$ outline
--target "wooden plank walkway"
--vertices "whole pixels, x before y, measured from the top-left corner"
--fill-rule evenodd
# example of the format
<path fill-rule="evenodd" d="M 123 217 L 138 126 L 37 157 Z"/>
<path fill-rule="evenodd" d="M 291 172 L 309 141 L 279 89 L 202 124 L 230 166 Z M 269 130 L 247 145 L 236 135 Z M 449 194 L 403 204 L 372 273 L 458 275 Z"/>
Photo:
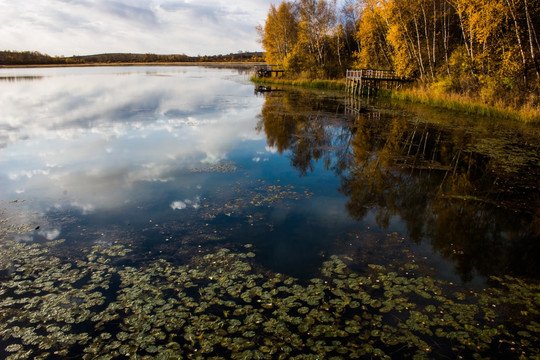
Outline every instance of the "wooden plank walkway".
<path fill-rule="evenodd" d="M 396 75 L 395 71 L 391 70 L 358 69 L 360 70 L 347 70 L 346 75 L 346 89 L 349 94 L 358 95 L 369 95 L 382 88 L 391 89 L 400 87 L 403 83 L 411 81 L 410 79 Z"/>
<path fill-rule="evenodd" d="M 266 65 L 256 65 L 255 68 L 255 72 L 259 78 L 276 76 L 283 76 L 284 72 L 283 66 L 279 65 L 268 65 L 264 64 Z"/>

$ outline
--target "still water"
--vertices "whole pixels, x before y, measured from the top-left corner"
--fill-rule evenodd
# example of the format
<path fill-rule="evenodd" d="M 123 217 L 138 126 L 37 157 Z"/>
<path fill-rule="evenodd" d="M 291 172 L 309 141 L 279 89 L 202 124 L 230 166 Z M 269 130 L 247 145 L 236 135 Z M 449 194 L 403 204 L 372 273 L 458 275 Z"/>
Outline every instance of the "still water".
<path fill-rule="evenodd" d="M 257 92 L 246 70 L 197 67 L 99 67 L 91 68 L 0 69 L 0 305 L 4 312 L 0 329 L 0 355 L 22 358 L 69 356 L 91 358 L 135 357 L 192 358 L 340 358 L 424 356 L 439 358 L 458 354 L 515 357 L 539 353 L 533 341 L 538 334 L 538 260 L 540 253 L 540 136 L 536 128 L 379 100 L 349 99 L 340 93 L 308 92 L 288 88 Z M 510 322 L 502 313 L 492 313 L 497 305 L 520 309 L 519 321 Z M 514 289 L 502 280 L 519 285 L 520 301 L 503 304 L 499 297 L 514 299 Z"/>

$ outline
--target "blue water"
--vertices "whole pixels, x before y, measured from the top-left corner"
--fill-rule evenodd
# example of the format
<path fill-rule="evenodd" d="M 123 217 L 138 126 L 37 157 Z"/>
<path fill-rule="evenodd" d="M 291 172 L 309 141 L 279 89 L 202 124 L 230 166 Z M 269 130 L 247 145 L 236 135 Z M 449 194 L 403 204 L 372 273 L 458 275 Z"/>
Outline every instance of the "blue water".
<path fill-rule="evenodd" d="M 536 274 L 538 203 L 538 138 L 527 130 L 519 129 L 520 140 L 507 139 L 508 129 L 495 126 L 495 131 L 471 127 L 466 119 L 440 126 L 441 115 L 425 114 L 381 101 L 360 104 L 360 115 L 351 115 L 349 100 L 337 93 L 303 92 L 289 88 L 257 95 L 246 70 L 197 67 L 97 67 L 93 68 L 0 69 L 0 202 L 3 218 L 34 230 L 11 236 L 23 242 L 64 239 L 67 256 L 95 244 L 125 243 L 136 250 L 127 263 L 137 264 L 159 258 L 184 263 L 191 255 L 223 246 L 230 247 L 253 244 L 261 268 L 307 279 L 316 276 L 323 261 L 335 253 L 352 259 L 351 266 L 361 272 L 370 263 L 389 265 L 410 261 L 420 263 L 434 276 L 479 287 L 487 276 L 501 272 L 529 276 Z M 504 159 L 492 149 L 507 147 L 517 157 Z"/>

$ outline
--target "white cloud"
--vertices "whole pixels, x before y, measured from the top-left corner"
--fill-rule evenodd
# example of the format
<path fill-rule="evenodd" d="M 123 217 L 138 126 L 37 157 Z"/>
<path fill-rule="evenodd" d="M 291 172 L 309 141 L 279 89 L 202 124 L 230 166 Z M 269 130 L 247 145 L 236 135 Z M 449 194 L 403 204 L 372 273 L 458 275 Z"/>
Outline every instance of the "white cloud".
<path fill-rule="evenodd" d="M 264 139 L 264 135 L 254 130 L 262 100 L 254 96 L 252 85 L 230 80 L 232 76 L 242 79 L 234 70 L 223 70 L 189 67 L 170 67 L 157 70 L 170 76 L 150 76 L 144 68 L 119 67 L 115 68 L 87 68 L 1 69 L 5 73 L 22 75 L 41 74 L 41 79 L 33 81 L 0 82 L 0 155 L 0 187 L 4 194 L 20 194 L 23 190 L 26 198 L 59 199 L 60 207 L 66 204 L 87 214 L 105 208 L 114 208 L 125 203 L 141 182 L 179 182 L 183 186 L 200 189 L 200 179 L 190 177 L 189 169 L 206 159 L 217 161 L 224 159 L 241 142 Z M 186 194 L 184 204 L 197 208 L 200 202 L 193 194 Z"/>
<path fill-rule="evenodd" d="M 185 202 L 181 201 L 175 201 L 169 206 L 174 210 L 182 210 L 186 208 L 187 208 L 187 204 Z"/>
<path fill-rule="evenodd" d="M 182 210 L 187 208 L 188 206 L 197 209 L 200 207 L 200 198 L 201 197 L 197 196 L 192 200 L 188 199 L 186 199 L 183 201 L 175 201 L 170 204 L 171 209 L 176 210 Z"/>
<path fill-rule="evenodd" d="M 59 229 L 53 229 L 51 230 L 45 230 L 39 231 L 39 234 L 44 237 L 48 240 L 50 241 L 54 240 L 60 236 L 61 232 Z"/>
<path fill-rule="evenodd" d="M 174 53 L 184 53 L 190 55 L 210 55 L 235 52 L 239 50 L 250 51 L 260 50 L 261 46 L 257 41 L 255 26 L 264 23 L 271 3 L 278 3 L 274 0 L 238 0 L 233 2 L 224 0 L 204 0 L 200 1 L 172 0 L 35 0 L 16 1 L 0 0 L 0 37 L 5 50 L 34 50 L 53 55 L 79 55 L 109 52 L 129 52 L 169 54 Z"/>

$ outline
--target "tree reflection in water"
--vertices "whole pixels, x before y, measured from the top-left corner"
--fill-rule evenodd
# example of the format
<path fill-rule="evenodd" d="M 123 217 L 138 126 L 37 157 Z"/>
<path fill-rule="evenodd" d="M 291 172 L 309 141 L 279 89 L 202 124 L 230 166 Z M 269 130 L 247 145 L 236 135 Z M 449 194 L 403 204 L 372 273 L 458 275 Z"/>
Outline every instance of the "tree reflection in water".
<path fill-rule="evenodd" d="M 302 176 L 313 171 L 315 162 L 322 162 L 326 170 L 332 170 L 340 179 L 340 192 L 348 197 L 347 210 L 352 219 L 362 220 L 371 212 L 375 212 L 377 225 L 381 228 L 388 228 L 391 219 L 397 216 L 405 223 L 409 239 L 417 243 L 429 242 L 434 250 L 454 262 L 463 281 L 471 280 L 475 271 L 484 276 L 503 273 L 524 276 L 537 277 L 540 269 L 536 260 L 540 253 L 540 173 L 538 151 L 540 144 L 536 135 L 512 125 L 442 119 L 436 114 L 422 114 L 392 109 L 387 105 L 377 104 L 378 110 L 351 106 L 358 102 L 348 99 L 346 109 L 342 101 L 294 91 L 266 94 L 258 129 L 266 134 L 268 144 L 279 152 L 290 151 L 291 163 Z"/>

